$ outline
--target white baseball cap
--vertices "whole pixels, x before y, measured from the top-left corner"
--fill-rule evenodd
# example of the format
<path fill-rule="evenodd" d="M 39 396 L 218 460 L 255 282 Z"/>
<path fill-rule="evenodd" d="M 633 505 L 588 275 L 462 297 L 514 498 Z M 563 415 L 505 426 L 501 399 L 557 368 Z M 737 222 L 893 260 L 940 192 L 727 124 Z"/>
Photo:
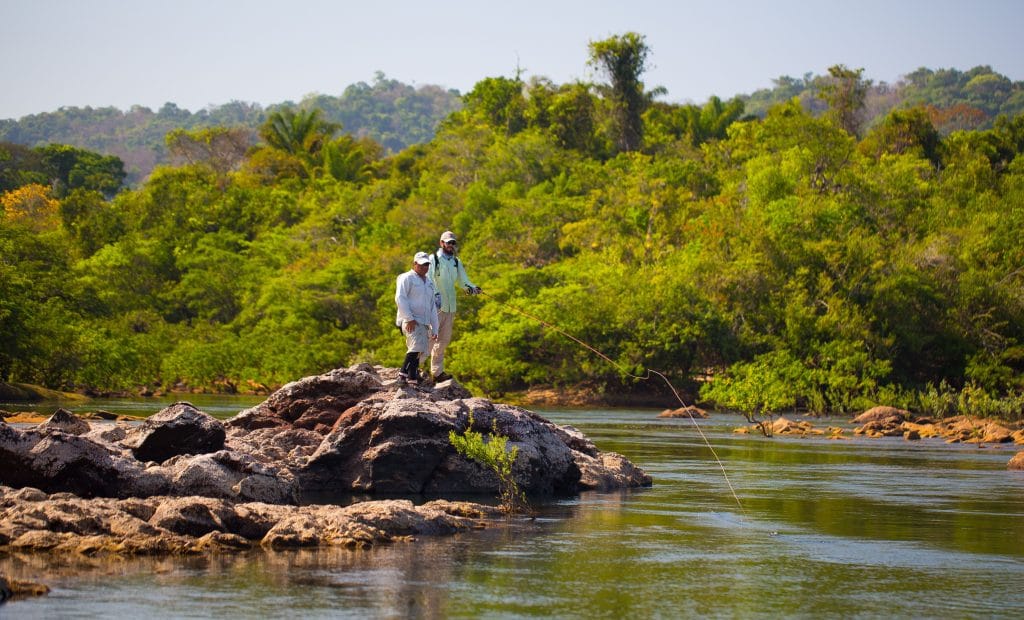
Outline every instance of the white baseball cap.
<path fill-rule="evenodd" d="M 416 254 L 414 258 L 414 262 L 421 265 L 430 264 L 430 255 L 425 252 L 421 251 Z"/>
<path fill-rule="evenodd" d="M 451 231 L 445 231 L 441 236 L 440 241 L 443 243 L 449 241 L 456 241 L 456 235 Z"/>

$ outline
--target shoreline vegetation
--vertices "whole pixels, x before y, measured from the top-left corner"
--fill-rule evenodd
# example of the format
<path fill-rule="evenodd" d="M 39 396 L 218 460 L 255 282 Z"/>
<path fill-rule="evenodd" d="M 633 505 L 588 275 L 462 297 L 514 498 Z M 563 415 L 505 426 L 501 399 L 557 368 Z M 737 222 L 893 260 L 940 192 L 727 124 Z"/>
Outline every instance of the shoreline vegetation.
<path fill-rule="evenodd" d="M 1003 398 L 993 398 L 983 391 L 969 386 L 959 391 L 942 384 L 941 391 L 933 388 L 927 393 L 905 394 L 889 403 L 877 403 L 855 412 L 816 413 L 812 411 L 780 410 L 750 416 L 752 423 L 754 418 L 785 418 L 784 415 L 819 418 L 855 416 L 874 407 L 886 407 L 905 411 L 907 416 L 917 415 L 941 419 L 963 416 L 997 420 L 1013 424 L 1024 425 L 1024 395 L 1010 394 Z M 526 407 L 548 407 L 574 409 L 597 407 L 604 408 L 638 407 L 663 409 L 662 417 L 682 417 L 695 413 L 695 417 L 706 417 L 705 408 L 710 412 L 716 409 L 696 399 L 684 397 L 687 403 L 674 415 L 669 415 L 678 403 L 668 394 L 654 392 L 606 393 L 587 383 L 574 386 L 537 386 L 522 391 L 502 393 L 494 396 L 509 404 Z M 11 404 L 30 404 L 39 402 L 68 403 L 86 403 L 94 397 L 136 399 L 140 398 L 177 397 L 182 401 L 195 394 L 245 396 L 269 395 L 282 386 L 228 392 L 197 389 L 155 390 L 145 387 L 136 391 L 100 392 L 88 389 L 77 392 L 59 391 L 32 384 L 0 382 L 0 402 Z M 25 421 L 41 421 L 49 415 L 31 414 Z M 101 412 L 97 419 L 112 419 Z M 917 407 L 907 406 L 908 402 L 917 403 Z M 17 412 L 0 412 L 12 415 Z"/>
<path fill-rule="evenodd" d="M 824 429 L 809 419 L 828 421 L 833 418 L 852 418 L 853 424 L 862 424 L 851 433 L 871 438 L 900 436 L 908 440 L 939 437 L 950 443 L 964 442 L 981 444 L 1024 443 L 1024 419 L 959 411 L 955 403 L 966 400 L 962 396 L 945 399 L 952 404 L 945 415 L 933 418 L 921 413 L 883 405 L 849 415 L 825 415 L 792 411 L 763 416 L 758 422 L 736 428 L 733 432 L 800 437 L 825 436 L 830 439 L 848 439 L 850 434 L 844 429 L 826 424 Z M 502 402 L 521 407 L 550 407 L 570 409 L 632 407 L 657 408 L 663 406 L 665 398 L 597 395 L 585 389 L 559 388 L 535 388 L 524 392 L 503 395 Z M 0 399 L 10 404 L 40 402 L 68 402 L 87 403 L 90 397 L 78 393 L 60 392 L 34 385 L 0 383 Z M 0 410 L 0 419 L 14 424 L 44 424 L 59 410 L 52 413 Z M 712 412 L 693 405 L 672 409 L 663 409 L 657 418 L 708 418 Z M 122 415 L 98 410 L 74 415 L 87 421 L 144 421 L 148 416 Z M 111 398 L 144 398 L 156 396 L 179 396 L 185 402 L 190 394 L 214 394 L 214 392 L 184 391 L 157 393 L 147 391 L 144 395 L 127 393 L 106 395 Z M 20 402 L 11 395 L 24 397 Z M 801 421 L 792 421 L 792 417 L 801 417 Z M 244 395 L 259 395 L 254 391 Z"/>

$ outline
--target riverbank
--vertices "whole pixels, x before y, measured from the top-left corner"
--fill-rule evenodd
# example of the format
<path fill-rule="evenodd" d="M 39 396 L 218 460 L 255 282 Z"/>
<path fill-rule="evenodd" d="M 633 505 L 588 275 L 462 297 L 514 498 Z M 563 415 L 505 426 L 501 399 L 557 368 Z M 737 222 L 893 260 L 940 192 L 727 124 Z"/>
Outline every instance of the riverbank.
<path fill-rule="evenodd" d="M 653 386 L 649 389 L 622 393 L 608 392 L 595 384 L 582 383 L 574 386 L 536 386 L 522 391 L 508 392 L 494 395 L 503 402 L 519 406 L 580 408 L 585 407 L 674 407 L 678 400 L 669 391 Z M 170 389 L 142 387 L 134 391 L 104 392 L 85 387 L 76 392 L 59 391 L 32 384 L 0 382 L 0 402 L 13 403 L 30 403 L 44 401 L 65 402 L 83 402 L 95 398 L 151 398 L 174 397 L 186 400 L 195 395 L 267 396 L 284 386 L 267 386 L 253 382 L 242 385 L 233 385 L 227 390 L 210 390 L 180 386 Z"/>
<path fill-rule="evenodd" d="M 0 382 L 0 402 L 17 403 L 28 403 L 44 401 L 57 401 L 80 402 L 88 400 L 88 396 L 76 393 L 54 390 L 33 384 Z"/>

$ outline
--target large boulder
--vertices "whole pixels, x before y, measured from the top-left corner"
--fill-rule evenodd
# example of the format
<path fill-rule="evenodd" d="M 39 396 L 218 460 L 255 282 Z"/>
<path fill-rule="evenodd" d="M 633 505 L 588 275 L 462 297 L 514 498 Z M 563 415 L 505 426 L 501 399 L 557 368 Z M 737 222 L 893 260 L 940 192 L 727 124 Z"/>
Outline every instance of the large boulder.
<path fill-rule="evenodd" d="M 127 458 L 103 445 L 87 438 L 49 429 L 40 430 L 32 429 L 20 430 L 5 424 L 0 424 L 0 483 L 14 487 L 35 487 L 51 493 L 65 491 L 84 497 L 105 496 L 155 495 L 167 492 L 169 487 L 166 476 L 147 470 L 143 464 L 132 458 Z"/>
<path fill-rule="evenodd" d="M 179 496 L 201 496 L 213 498 L 223 498 L 241 501 L 256 501 L 275 504 L 290 504 L 298 502 L 298 488 L 293 474 L 287 469 L 274 464 L 260 462 L 248 454 L 223 450 L 215 453 L 174 457 L 163 463 L 160 469 L 166 472 L 170 480 L 170 493 Z"/>
<path fill-rule="evenodd" d="M 898 424 L 903 421 L 911 418 L 910 412 L 900 409 L 888 406 L 877 406 L 864 411 L 851 421 L 855 424 L 877 423 Z"/>
<path fill-rule="evenodd" d="M 177 402 L 148 418 L 139 426 L 130 430 L 125 438 L 121 443 L 133 451 L 136 458 L 142 461 L 162 462 L 174 456 L 186 454 L 204 454 L 223 450 L 226 433 L 223 424 L 208 414 L 197 409 L 188 402 Z"/>
<path fill-rule="evenodd" d="M 528 494 L 569 494 L 581 490 L 581 471 L 576 461 L 577 455 L 567 441 L 569 435 L 553 424 L 526 410 L 477 398 L 438 402 L 400 391 L 401 398 L 367 400 L 345 412 L 317 450 L 296 472 L 303 492 L 406 494 L 496 493 L 499 482 L 493 472 L 458 454 L 451 445 L 449 432 L 463 433 L 473 419 L 473 429 L 486 435 L 496 433 L 507 438 L 509 447 L 519 449 L 512 473 L 521 489 Z"/>
<path fill-rule="evenodd" d="M 395 383 L 396 370 L 363 364 L 290 383 L 269 396 L 267 400 L 227 421 L 229 449 L 247 454 L 261 462 L 281 464 L 295 473 L 301 494 L 309 498 L 340 494 L 435 495 L 470 493 L 493 494 L 498 490 L 498 479 L 491 470 L 456 453 L 448 434 L 465 432 L 472 418 L 475 431 L 488 435 L 497 432 L 519 451 L 512 473 L 522 490 L 529 494 L 571 494 L 584 489 L 650 485 L 650 478 L 619 455 L 602 456 L 601 452 L 575 428 L 560 427 L 527 410 L 475 398 L 453 379 L 421 390 Z"/>
<path fill-rule="evenodd" d="M 243 411 L 228 422 L 229 428 L 240 428 L 248 430 L 272 427 L 292 427 L 327 432 L 342 412 L 382 389 L 382 383 L 374 368 L 365 363 L 350 368 L 336 369 L 321 375 L 308 377 L 287 384 L 269 396 L 266 400 L 255 407 Z"/>

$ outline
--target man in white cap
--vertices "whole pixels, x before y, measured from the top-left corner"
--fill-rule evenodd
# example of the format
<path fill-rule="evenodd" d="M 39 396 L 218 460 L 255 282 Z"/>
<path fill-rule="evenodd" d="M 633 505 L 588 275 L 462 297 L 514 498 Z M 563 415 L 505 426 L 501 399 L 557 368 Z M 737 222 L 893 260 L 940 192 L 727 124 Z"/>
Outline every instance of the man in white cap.
<path fill-rule="evenodd" d="M 397 277 L 395 299 L 397 307 L 396 323 L 400 328 L 406 339 L 407 353 L 399 374 L 399 384 L 404 385 L 410 381 L 420 383 L 420 362 L 427 352 L 431 340 L 436 341 L 438 332 L 438 307 L 440 296 L 431 279 L 427 277 L 430 266 L 431 256 L 425 252 L 419 252 L 415 255 L 411 270 L 402 274 Z"/>
<path fill-rule="evenodd" d="M 446 230 L 440 237 L 439 248 L 431 258 L 429 277 L 435 284 L 441 295 L 441 303 L 439 311 L 439 330 L 431 351 L 431 371 L 435 382 L 441 382 L 452 378 L 450 374 L 444 372 L 444 353 L 452 337 L 453 323 L 456 310 L 456 286 L 462 288 L 470 295 L 482 293 L 481 289 L 469 280 L 465 268 L 456 255 L 458 242 L 454 233 Z"/>

